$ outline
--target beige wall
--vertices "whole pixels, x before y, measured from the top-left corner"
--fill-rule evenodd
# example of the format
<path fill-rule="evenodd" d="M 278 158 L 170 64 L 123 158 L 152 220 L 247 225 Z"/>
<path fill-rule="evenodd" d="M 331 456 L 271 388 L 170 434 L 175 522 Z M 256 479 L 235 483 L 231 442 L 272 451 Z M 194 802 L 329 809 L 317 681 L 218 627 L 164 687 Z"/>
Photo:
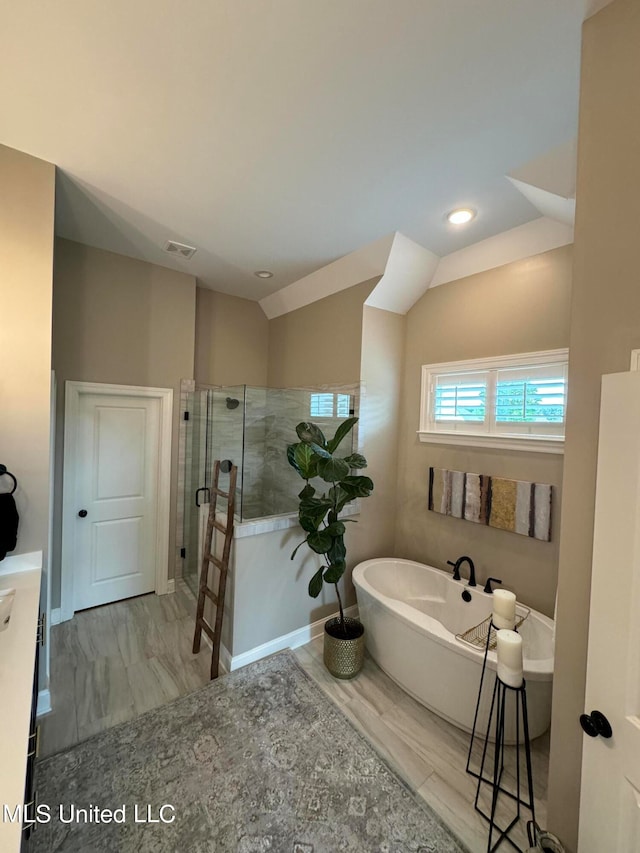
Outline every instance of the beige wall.
<path fill-rule="evenodd" d="M 269 350 L 268 387 L 294 387 L 333 384 L 345 384 L 357 382 L 360 375 L 360 367 L 363 306 L 367 297 L 379 279 L 375 278 L 330 296 L 269 321 Z"/>
<path fill-rule="evenodd" d="M 353 547 L 360 559 L 394 555 L 397 491 L 397 454 L 406 316 L 366 306 L 363 311 L 361 362 L 361 376 L 362 386 L 360 406 L 359 440 L 369 467 L 362 472 L 374 481 L 374 491 L 370 497 L 362 501 L 359 523 L 353 530 Z"/>
<path fill-rule="evenodd" d="M 61 522 L 62 452 L 64 404 L 64 382 L 68 380 L 174 388 L 174 415 L 172 451 L 171 515 L 169 537 L 169 577 L 173 576 L 175 553 L 177 466 L 180 379 L 193 377 L 196 280 L 192 276 L 66 240 L 56 239 L 53 314 L 53 362 L 58 384 L 55 517 L 54 522 L 54 553 L 58 558 L 54 567 L 54 608 L 59 600 L 59 558 Z"/>
<path fill-rule="evenodd" d="M 18 543 L 15 554 L 47 549 L 49 519 L 50 401 L 51 365 L 51 327 L 55 168 L 52 164 L 0 145 L 0 289 L 1 293 L 0 344 L 0 461 L 18 478 L 19 487 L 15 495 L 20 516 Z M 1 487 L 4 492 L 11 482 L 3 477 Z"/>
<path fill-rule="evenodd" d="M 576 851 L 583 736 L 577 718 L 583 711 L 592 548 L 592 537 L 601 375 L 629 370 L 630 350 L 640 348 L 640 288 L 638 284 L 638 223 L 640 219 L 640 162 L 637 155 L 640 132 L 637 86 L 640 74 L 640 4 L 635 0 L 616 0 L 584 25 L 578 158 L 577 207 L 574 253 L 569 399 L 558 598 L 558 616 L 549 787 L 549 828 L 561 837 L 568 850 Z"/>
<path fill-rule="evenodd" d="M 198 287 L 196 293 L 195 370 L 195 381 L 207 385 L 232 385 L 243 384 L 267 386 L 267 368 L 269 323 L 258 303 L 248 300 Z"/>
<path fill-rule="evenodd" d="M 425 562 L 447 570 L 446 561 L 468 553 L 474 560 L 480 581 L 494 575 L 515 591 L 520 599 L 545 613 L 553 615 L 559 542 L 559 502 L 562 477 L 562 457 L 558 455 L 455 447 L 419 442 L 416 432 L 419 427 L 421 366 L 425 364 L 567 347 L 569 340 L 569 312 L 571 281 L 571 247 L 564 247 L 429 290 L 407 314 L 403 399 L 401 404 L 396 538 L 395 555 Z M 432 466 L 548 483 L 556 485 L 552 543 L 546 543 L 427 511 L 428 469 Z"/>

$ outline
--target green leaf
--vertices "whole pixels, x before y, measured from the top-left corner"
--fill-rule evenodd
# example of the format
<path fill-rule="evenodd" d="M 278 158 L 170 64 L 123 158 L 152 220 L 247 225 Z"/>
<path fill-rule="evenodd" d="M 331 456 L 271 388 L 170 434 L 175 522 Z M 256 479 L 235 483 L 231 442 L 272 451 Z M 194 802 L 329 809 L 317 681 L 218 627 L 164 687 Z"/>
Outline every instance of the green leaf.
<path fill-rule="evenodd" d="M 346 557 L 346 549 L 343 538 L 342 536 L 332 538 L 332 545 L 327 552 L 327 558 L 331 564 L 337 564 L 345 561 Z"/>
<path fill-rule="evenodd" d="M 325 449 L 316 443 L 312 441 L 309 445 L 316 454 L 321 457 L 327 459 L 331 459 L 331 454 Z"/>
<path fill-rule="evenodd" d="M 317 475 L 317 471 L 318 461 L 311 447 L 303 442 L 301 442 L 295 445 L 294 454 L 294 459 L 297 469 L 302 477 L 307 480 L 312 478 Z"/>
<path fill-rule="evenodd" d="M 328 526 L 325 530 L 329 535 L 333 537 L 345 534 L 345 527 L 343 522 L 339 521 L 335 521 L 328 525 Z"/>
<path fill-rule="evenodd" d="M 301 501 L 302 500 L 311 498 L 315 495 L 316 489 L 310 484 L 308 482 L 298 495 Z"/>
<path fill-rule="evenodd" d="M 332 508 L 334 504 L 337 510 L 330 513 L 329 518 L 330 523 L 337 519 L 337 515 L 347 503 L 354 498 L 349 491 L 345 491 L 340 484 L 329 489 L 328 496 L 332 503 Z"/>
<path fill-rule="evenodd" d="M 325 482 L 338 482 L 349 475 L 349 466 L 344 460 L 339 458 L 330 457 L 327 459 L 320 459 L 318 466 L 318 472 Z"/>
<path fill-rule="evenodd" d="M 323 520 L 328 510 L 332 508 L 332 502 L 327 498 L 313 498 L 302 500 L 299 507 L 299 517 L 301 526 L 308 532 L 316 531 Z"/>
<path fill-rule="evenodd" d="M 308 590 L 310 596 L 316 599 L 322 590 L 323 584 L 323 577 L 324 567 L 322 567 L 314 574 L 309 583 Z"/>
<path fill-rule="evenodd" d="M 300 525 L 304 531 L 308 533 L 312 533 L 316 531 L 322 519 L 316 523 L 315 518 L 310 516 L 300 515 L 299 513 L 299 521 Z"/>
<path fill-rule="evenodd" d="M 365 497 L 369 496 L 374 487 L 373 481 L 369 477 L 363 476 L 347 476 L 342 479 L 340 484 L 343 489 L 350 494 L 351 498 L 358 497 Z"/>
<path fill-rule="evenodd" d="M 307 542 L 310 548 L 315 552 L 319 554 L 325 554 L 331 549 L 334 541 L 331 535 L 324 530 L 311 533 L 307 538 Z"/>
<path fill-rule="evenodd" d="M 292 560 L 294 559 L 297 552 L 302 545 L 306 544 L 307 540 L 305 537 L 299 544 L 298 544 L 292 553 L 290 559 Z"/>
<path fill-rule="evenodd" d="M 346 568 L 345 562 L 338 562 L 330 565 L 324 573 L 323 578 L 328 583 L 337 583 L 342 577 Z"/>
<path fill-rule="evenodd" d="M 346 420 L 338 427 L 334 436 L 326 445 L 327 449 L 332 453 L 335 451 L 344 438 L 352 429 L 358 421 L 357 416 Z M 299 431 L 298 433 L 299 437 L 301 437 Z"/>
<path fill-rule="evenodd" d="M 322 508 L 326 511 L 332 508 L 332 502 L 329 497 L 324 495 L 320 497 L 313 497 L 302 499 L 300 502 L 300 510 L 306 512 L 307 510 L 312 511 Z"/>
<path fill-rule="evenodd" d="M 307 444 L 316 444 L 323 448 L 326 448 L 326 440 L 324 435 L 316 424 L 309 422 L 301 422 L 296 427 L 296 433 L 301 441 Z"/>
<path fill-rule="evenodd" d="M 355 469 L 359 470 L 367 467 L 367 462 L 366 458 L 362 455 L 358 453 L 354 453 L 346 457 L 344 461 L 348 464 L 351 469 Z"/>
<path fill-rule="evenodd" d="M 298 465 L 295 460 L 295 450 L 298 446 L 297 442 L 296 444 L 287 445 L 287 458 L 290 465 L 300 474 L 300 469 Z"/>

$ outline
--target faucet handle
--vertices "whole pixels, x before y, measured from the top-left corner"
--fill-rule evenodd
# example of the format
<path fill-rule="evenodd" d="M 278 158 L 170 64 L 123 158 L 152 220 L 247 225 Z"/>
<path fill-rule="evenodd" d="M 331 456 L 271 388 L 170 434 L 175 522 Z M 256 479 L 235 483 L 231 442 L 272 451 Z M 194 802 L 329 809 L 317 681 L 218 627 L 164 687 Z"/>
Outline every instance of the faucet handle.
<path fill-rule="evenodd" d="M 462 578 L 460 578 L 459 567 L 459 561 L 454 562 L 452 561 L 447 561 L 447 564 L 453 567 L 454 571 L 453 572 L 453 579 L 458 581 Z"/>
<path fill-rule="evenodd" d="M 493 577 L 489 577 L 486 582 L 484 588 L 484 593 L 492 594 L 493 590 L 491 586 L 492 583 L 502 584 L 502 580 Z"/>

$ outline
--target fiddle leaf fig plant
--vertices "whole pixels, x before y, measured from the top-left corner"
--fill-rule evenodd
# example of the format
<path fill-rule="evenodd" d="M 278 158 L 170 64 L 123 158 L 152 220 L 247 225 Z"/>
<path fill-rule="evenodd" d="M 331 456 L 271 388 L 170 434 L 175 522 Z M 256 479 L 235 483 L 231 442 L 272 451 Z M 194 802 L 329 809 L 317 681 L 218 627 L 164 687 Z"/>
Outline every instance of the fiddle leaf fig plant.
<path fill-rule="evenodd" d="M 287 447 L 287 460 L 306 483 L 299 494 L 299 523 L 306 535 L 290 556 L 292 560 L 299 548 L 306 544 L 313 551 L 323 557 L 323 564 L 315 573 L 308 584 L 309 595 L 315 598 L 319 596 L 324 583 L 334 584 L 340 611 L 340 623 L 346 634 L 344 611 L 338 585 L 346 570 L 345 523 L 339 517 L 346 505 L 355 499 L 369 496 L 374 488 L 372 480 L 368 477 L 352 473 L 367 467 L 367 459 L 357 452 L 345 457 L 334 455 L 340 444 L 357 423 L 358 418 L 352 417 L 340 423 L 332 439 L 327 440 L 319 427 L 310 421 L 297 424 L 296 431 L 299 441 Z M 311 481 L 318 478 L 326 485 L 320 494 Z"/>

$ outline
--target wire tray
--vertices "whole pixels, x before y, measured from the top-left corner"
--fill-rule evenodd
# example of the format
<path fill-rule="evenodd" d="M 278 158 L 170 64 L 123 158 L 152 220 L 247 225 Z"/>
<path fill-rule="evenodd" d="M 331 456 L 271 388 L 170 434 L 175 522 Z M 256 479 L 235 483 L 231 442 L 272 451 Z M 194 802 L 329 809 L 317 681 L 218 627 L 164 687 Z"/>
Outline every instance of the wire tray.
<path fill-rule="evenodd" d="M 457 639 L 475 648 L 485 649 L 487 645 L 487 634 L 491 631 L 488 648 L 493 651 L 496 647 L 496 631 L 491 626 L 492 617 L 490 616 L 478 624 L 462 633 L 456 635 Z M 516 608 L 516 615 L 515 628 L 521 626 L 525 620 L 529 617 L 531 610 L 519 604 Z"/>

